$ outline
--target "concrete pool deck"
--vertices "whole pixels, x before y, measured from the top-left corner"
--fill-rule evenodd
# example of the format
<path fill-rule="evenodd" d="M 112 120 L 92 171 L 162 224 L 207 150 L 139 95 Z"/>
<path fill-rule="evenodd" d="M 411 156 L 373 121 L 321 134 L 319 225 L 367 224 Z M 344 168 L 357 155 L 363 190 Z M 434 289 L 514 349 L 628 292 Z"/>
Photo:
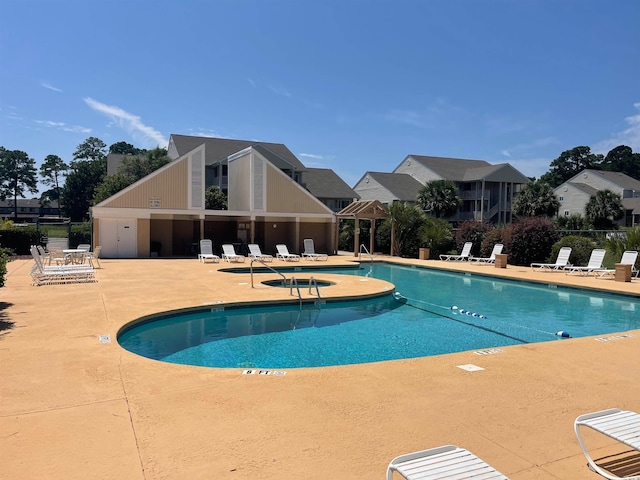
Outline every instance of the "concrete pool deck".
<path fill-rule="evenodd" d="M 591 337 L 505 347 L 501 353 L 480 356 L 471 351 L 430 357 L 348 366 L 287 370 L 284 376 L 242 374 L 242 369 L 215 369 L 167 364 L 139 357 L 118 347 L 115 334 L 123 325 L 147 314 L 208 304 L 290 298 L 286 289 L 261 286 L 251 289 L 249 275 L 217 272 L 230 264 L 203 264 L 194 259 L 105 260 L 96 275 L 98 283 L 33 287 L 29 273 L 33 260 L 10 261 L 1 299 L 0 338 L 0 479 L 365 479 L 384 478 L 387 463 L 396 455 L 451 443 L 467 448 L 513 480 L 594 479 L 603 478 L 589 470 L 572 429 L 577 415 L 613 407 L 640 412 L 640 330 L 607 335 L 608 342 Z M 532 272 L 529 268 L 510 266 L 505 269 L 465 263 L 393 258 L 396 262 L 418 265 L 640 295 L 640 279 L 626 283 L 554 273 Z M 355 277 L 336 288 L 336 295 L 369 294 L 388 288 L 386 282 L 364 282 Z M 595 459 L 628 449 L 603 436 L 586 436 Z M 342 265 L 354 257 L 337 255 L 321 265 Z M 273 266 L 319 265 L 306 260 L 296 264 L 273 261 Z M 473 373 L 456 367 L 471 363 L 485 369 Z M 111 337 L 110 344 L 98 341 L 105 334 Z"/>

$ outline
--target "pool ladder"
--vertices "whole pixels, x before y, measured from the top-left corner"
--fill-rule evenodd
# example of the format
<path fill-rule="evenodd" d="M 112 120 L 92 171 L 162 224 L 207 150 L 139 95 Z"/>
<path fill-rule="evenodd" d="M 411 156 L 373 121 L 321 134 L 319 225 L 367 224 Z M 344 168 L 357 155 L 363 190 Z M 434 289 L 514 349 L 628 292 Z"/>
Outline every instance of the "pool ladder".
<path fill-rule="evenodd" d="M 299 285 L 297 280 L 295 276 L 292 276 L 290 280 L 290 295 L 293 295 L 293 289 L 295 285 L 297 293 L 299 299 L 300 309 L 302 309 L 302 299 Z M 312 290 L 315 286 L 316 295 L 319 300 L 321 298 L 319 290 L 316 279 L 312 276 L 309 280 L 308 287 L 308 294 L 312 296 L 313 290 Z"/>

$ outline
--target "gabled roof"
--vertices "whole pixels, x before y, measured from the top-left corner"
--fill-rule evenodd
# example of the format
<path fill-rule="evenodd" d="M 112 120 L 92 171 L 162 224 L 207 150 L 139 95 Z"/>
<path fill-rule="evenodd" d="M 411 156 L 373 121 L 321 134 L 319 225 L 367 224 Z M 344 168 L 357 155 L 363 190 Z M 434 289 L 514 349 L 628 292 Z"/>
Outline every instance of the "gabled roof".
<path fill-rule="evenodd" d="M 573 182 L 566 182 L 561 185 L 554 190 L 561 194 L 565 186 L 569 185 L 590 196 L 595 196 L 598 191 L 597 189 L 589 185 L 581 183 Z"/>
<path fill-rule="evenodd" d="M 417 196 L 420 190 L 424 185 L 410 175 L 402 173 L 367 172 L 366 172 L 363 179 L 369 176 L 394 195 L 399 201 L 417 201 Z"/>
<path fill-rule="evenodd" d="M 587 172 L 601 177 L 617 185 L 623 189 L 640 191 L 640 181 L 633 178 L 621 172 L 616 172 L 595 170 L 585 169 L 582 173 Z"/>
<path fill-rule="evenodd" d="M 530 180 L 516 169 L 506 162 L 505 164 L 490 165 L 467 169 L 464 173 L 463 178 L 464 182 L 485 180 L 488 181 L 496 181 L 528 184 Z"/>
<path fill-rule="evenodd" d="M 301 175 L 302 184 L 317 198 L 325 198 L 356 199 L 361 197 L 352 189 L 331 169 L 317 168 L 307 168 Z"/>
<path fill-rule="evenodd" d="M 456 181 L 464 181 L 465 172 L 470 169 L 477 169 L 483 167 L 491 167 L 491 164 L 482 160 L 475 160 L 440 157 L 413 155 L 408 155 L 413 159 L 433 171 L 444 179 Z"/>
<path fill-rule="evenodd" d="M 388 215 L 388 211 L 382 203 L 377 200 L 368 200 L 364 201 L 356 201 L 346 207 L 336 214 L 337 217 L 348 217 L 368 219 L 387 218 Z"/>
<path fill-rule="evenodd" d="M 279 168 L 301 170 L 306 168 L 284 144 L 261 142 L 249 140 L 241 140 L 207 137 L 171 134 L 171 141 L 177 152 L 178 156 L 182 156 L 200 145 L 205 144 L 205 161 L 206 165 L 210 165 L 242 150 L 251 146 L 257 149 Z"/>

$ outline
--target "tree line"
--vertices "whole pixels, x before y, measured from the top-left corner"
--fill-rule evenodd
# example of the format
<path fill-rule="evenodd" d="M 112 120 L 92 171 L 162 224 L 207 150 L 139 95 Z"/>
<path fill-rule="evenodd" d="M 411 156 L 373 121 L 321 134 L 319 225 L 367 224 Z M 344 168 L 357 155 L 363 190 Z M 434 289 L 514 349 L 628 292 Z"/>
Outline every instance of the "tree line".
<path fill-rule="evenodd" d="M 60 156 L 53 154 L 47 155 L 38 172 L 35 160 L 23 151 L 6 149 L 0 145 L 0 200 L 13 199 L 14 211 L 14 222 L 18 219 L 17 199 L 38 193 L 37 185 L 39 177 L 43 184 L 52 187 L 40 194 L 41 205 L 48 205 L 57 200 L 62 215 L 70 218 L 74 223 L 89 219 L 89 208 L 171 161 L 165 148 L 157 147 L 151 150 L 141 149 L 123 141 L 115 143 L 108 147 L 100 138 L 90 137 L 76 147 L 71 163 L 66 163 Z M 125 155 L 116 173 L 107 177 L 107 157 L 109 153 Z"/>

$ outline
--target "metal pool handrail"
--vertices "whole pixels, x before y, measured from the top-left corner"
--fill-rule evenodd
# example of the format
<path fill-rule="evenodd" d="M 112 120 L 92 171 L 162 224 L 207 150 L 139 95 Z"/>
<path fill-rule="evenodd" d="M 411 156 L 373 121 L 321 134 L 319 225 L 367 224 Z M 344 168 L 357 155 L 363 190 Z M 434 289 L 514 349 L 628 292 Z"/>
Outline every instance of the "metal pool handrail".
<path fill-rule="evenodd" d="M 290 295 L 293 295 L 293 285 L 295 284 L 299 300 L 300 309 L 302 309 L 302 300 L 300 291 L 299 286 L 297 280 L 295 276 L 292 276 L 290 280 Z"/>
<path fill-rule="evenodd" d="M 321 298 L 319 290 L 316 279 L 312 276 L 309 280 L 309 295 L 313 294 L 312 293 L 312 286 L 315 286 L 316 292 L 318 299 L 320 299 Z"/>
<path fill-rule="evenodd" d="M 361 258 L 362 254 L 362 250 L 364 250 L 365 251 L 367 255 L 369 255 L 371 261 L 373 264 L 373 256 L 368 250 L 364 244 L 361 244 L 359 249 L 358 258 Z"/>
<path fill-rule="evenodd" d="M 283 281 L 283 287 L 286 287 L 286 278 L 284 275 L 265 263 L 264 261 L 258 258 L 253 258 L 250 263 L 251 283 L 251 287 L 254 288 L 253 273 L 253 265 L 254 261 L 261 263 L 267 268 L 277 274 L 281 276 Z"/>

